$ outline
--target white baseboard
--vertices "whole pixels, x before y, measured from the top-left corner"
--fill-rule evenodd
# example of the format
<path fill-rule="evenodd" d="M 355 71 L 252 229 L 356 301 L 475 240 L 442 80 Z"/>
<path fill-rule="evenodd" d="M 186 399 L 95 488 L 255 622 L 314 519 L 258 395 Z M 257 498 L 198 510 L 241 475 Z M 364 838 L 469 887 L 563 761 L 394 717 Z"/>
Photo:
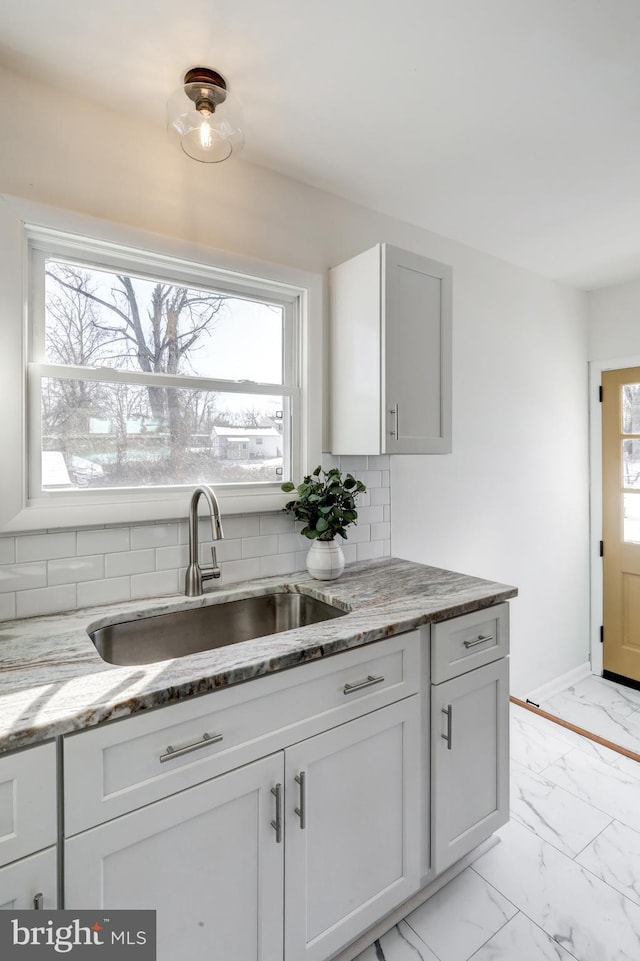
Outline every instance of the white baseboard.
<path fill-rule="evenodd" d="M 587 677 L 592 675 L 591 664 L 587 661 L 579 666 L 540 686 L 527 694 L 528 699 L 538 704 L 563 691 Z"/>

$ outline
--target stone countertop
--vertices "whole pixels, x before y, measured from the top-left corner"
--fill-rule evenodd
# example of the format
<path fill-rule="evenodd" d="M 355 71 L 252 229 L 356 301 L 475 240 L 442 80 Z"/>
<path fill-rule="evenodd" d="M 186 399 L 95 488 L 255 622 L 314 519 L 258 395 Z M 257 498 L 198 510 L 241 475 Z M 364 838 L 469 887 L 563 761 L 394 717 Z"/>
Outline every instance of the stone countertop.
<path fill-rule="evenodd" d="M 491 606 L 517 595 L 517 588 L 403 560 L 390 558 L 351 564 L 337 581 L 319 581 L 301 573 L 209 589 L 202 597 L 190 598 L 179 595 L 0 623 L 0 752 L 32 744 L 60 735 L 282 670 L 435 622 Z M 210 605 L 274 590 L 305 593 L 347 610 L 344 616 L 315 624 L 213 650 L 141 666 L 121 667 L 103 662 L 88 635 L 88 629 L 170 611 Z"/>

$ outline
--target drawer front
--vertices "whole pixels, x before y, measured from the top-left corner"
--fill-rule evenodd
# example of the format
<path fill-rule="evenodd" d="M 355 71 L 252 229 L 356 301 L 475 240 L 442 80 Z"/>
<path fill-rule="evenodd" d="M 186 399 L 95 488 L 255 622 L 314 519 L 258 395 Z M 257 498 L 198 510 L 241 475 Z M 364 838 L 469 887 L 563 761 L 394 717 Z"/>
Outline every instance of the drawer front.
<path fill-rule="evenodd" d="M 141 715 L 64 738 L 65 764 L 65 834 L 69 836 L 263 756 L 418 691 L 420 678 L 420 632 L 413 632 L 336 655 L 325 660 L 252 681 Z"/>
<path fill-rule="evenodd" d="M 490 608 L 472 613 L 433 625 L 431 635 L 431 669 L 432 683 L 437 684 L 467 672 L 505 656 L 509 653 L 509 605 L 505 603 Z"/>
<path fill-rule="evenodd" d="M 4 865 L 55 843 L 57 835 L 56 745 L 52 742 L 0 757 L 0 865 Z"/>

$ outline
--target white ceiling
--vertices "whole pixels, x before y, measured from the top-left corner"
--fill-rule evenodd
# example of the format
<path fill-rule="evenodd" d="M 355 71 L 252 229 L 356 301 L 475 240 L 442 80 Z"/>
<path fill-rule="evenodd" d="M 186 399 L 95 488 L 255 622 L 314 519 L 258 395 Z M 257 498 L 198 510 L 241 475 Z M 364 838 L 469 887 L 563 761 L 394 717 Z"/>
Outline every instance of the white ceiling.
<path fill-rule="evenodd" d="M 59 87 L 80 90 L 89 98 L 164 125 L 166 99 L 190 66 L 204 64 L 219 70 L 228 80 L 231 99 L 241 106 L 246 142 L 243 158 L 571 284 L 591 288 L 640 276 L 640 0 L 180 0 L 0 0 L 0 62 Z"/>

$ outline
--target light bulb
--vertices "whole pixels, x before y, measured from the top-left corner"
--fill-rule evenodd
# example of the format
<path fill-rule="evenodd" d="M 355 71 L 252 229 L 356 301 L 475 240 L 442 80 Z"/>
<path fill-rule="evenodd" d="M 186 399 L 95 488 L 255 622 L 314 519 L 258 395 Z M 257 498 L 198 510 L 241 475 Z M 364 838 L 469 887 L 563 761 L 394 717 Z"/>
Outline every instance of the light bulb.
<path fill-rule="evenodd" d="M 203 120 L 200 126 L 199 132 L 200 140 L 200 145 L 203 150 L 209 150 L 212 148 L 213 144 L 212 130 L 210 125 L 207 120 Z"/>

